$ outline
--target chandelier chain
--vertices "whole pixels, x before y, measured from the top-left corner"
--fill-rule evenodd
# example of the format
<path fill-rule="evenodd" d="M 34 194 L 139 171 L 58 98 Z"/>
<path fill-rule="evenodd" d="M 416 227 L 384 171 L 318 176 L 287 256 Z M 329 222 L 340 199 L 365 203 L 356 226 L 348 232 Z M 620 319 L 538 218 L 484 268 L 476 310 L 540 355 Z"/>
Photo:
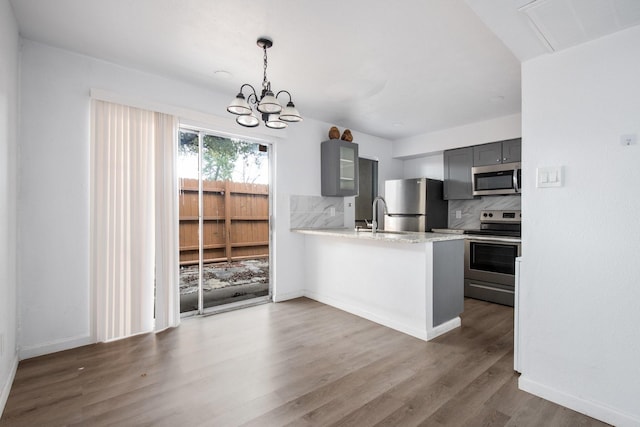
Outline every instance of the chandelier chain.
<path fill-rule="evenodd" d="M 268 64 L 267 57 L 267 49 L 265 45 L 263 48 L 264 52 L 263 79 L 263 89 L 267 90 L 268 89 L 267 70 L 267 62 Z"/>

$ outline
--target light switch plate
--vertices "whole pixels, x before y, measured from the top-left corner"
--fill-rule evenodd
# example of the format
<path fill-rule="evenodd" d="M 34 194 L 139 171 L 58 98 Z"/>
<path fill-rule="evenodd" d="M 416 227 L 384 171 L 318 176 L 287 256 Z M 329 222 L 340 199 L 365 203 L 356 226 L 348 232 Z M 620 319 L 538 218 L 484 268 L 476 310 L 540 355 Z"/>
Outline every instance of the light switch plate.
<path fill-rule="evenodd" d="M 561 187 L 563 184 L 563 166 L 550 166 L 548 167 L 540 167 L 536 169 L 536 188 Z"/>

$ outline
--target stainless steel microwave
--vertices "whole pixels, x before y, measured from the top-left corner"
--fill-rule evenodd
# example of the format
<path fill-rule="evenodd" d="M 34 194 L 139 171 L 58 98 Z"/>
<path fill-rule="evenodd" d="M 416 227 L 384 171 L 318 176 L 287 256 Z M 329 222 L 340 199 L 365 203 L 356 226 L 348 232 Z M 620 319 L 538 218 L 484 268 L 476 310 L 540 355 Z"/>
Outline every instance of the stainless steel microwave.
<path fill-rule="evenodd" d="M 485 166 L 472 167 L 472 183 L 474 196 L 487 195 L 498 195 L 519 194 L 521 186 L 521 162 L 507 163 Z"/>

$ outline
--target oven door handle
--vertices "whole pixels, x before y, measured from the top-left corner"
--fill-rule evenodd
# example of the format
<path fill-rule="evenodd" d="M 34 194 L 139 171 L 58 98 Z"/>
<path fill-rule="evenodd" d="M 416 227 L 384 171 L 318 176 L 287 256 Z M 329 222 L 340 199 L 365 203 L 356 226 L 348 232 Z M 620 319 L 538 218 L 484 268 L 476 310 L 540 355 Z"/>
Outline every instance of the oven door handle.
<path fill-rule="evenodd" d="M 517 176 L 518 168 L 514 168 L 513 175 L 513 186 L 515 193 L 519 193 L 520 190 L 518 186 L 518 180 Z"/>

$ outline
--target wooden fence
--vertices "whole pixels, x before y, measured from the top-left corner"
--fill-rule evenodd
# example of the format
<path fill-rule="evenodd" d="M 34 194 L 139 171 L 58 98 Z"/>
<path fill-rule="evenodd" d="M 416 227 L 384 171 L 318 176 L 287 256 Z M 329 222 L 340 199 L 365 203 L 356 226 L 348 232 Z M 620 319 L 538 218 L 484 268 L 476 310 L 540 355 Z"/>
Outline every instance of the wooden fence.
<path fill-rule="evenodd" d="M 268 185 L 239 183 L 226 181 L 203 181 L 203 257 L 205 263 L 269 257 L 269 192 Z M 197 264 L 199 256 L 198 237 L 198 181 L 194 179 L 181 179 L 179 213 L 180 265 Z"/>

